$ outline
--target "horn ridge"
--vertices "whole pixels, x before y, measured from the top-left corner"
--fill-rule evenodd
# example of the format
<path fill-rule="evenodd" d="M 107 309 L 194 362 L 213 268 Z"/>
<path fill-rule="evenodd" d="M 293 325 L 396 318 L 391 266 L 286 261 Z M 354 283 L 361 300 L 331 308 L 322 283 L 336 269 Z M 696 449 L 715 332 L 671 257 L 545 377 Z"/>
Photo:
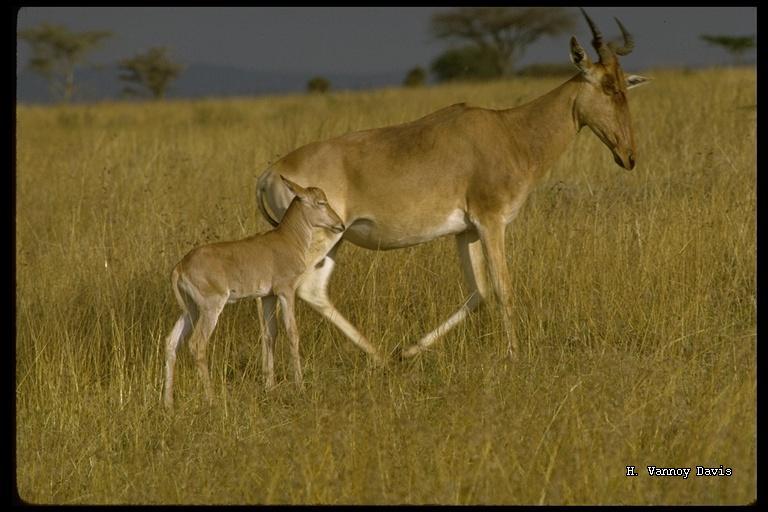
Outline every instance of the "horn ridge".
<path fill-rule="evenodd" d="M 618 18 L 614 18 L 621 31 L 624 41 L 624 46 L 619 46 L 613 43 L 608 43 L 611 50 L 618 55 L 623 56 L 629 54 L 634 48 L 634 39 L 632 36 Z"/>
<path fill-rule="evenodd" d="M 602 35 L 594 22 L 588 15 L 584 9 L 580 7 L 579 8 L 591 30 L 593 36 L 593 40 L 592 42 L 593 46 L 597 45 L 602 43 Z"/>
<path fill-rule="evenodd" d="M 591 30 L 593 37 L 591 42 L 598 54 L 601 61 L 610 61 L 613 57 L 613 55 L 609 48 L 604 44 L 601 33 L 594 21 L 590 18 L 584 9 L 580 7 L 580 10 Z"/>

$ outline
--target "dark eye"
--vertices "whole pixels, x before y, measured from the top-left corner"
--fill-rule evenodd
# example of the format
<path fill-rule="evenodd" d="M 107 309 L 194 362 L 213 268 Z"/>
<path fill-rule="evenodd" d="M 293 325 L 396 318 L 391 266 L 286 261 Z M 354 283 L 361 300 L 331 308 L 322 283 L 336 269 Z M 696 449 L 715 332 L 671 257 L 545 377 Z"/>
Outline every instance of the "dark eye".
<path fill-rule="evenodd" d="M 321 200 L 317 201 L 317 203 L 319 206 L 326 206 L 328 203 L 326 201 Z"/>

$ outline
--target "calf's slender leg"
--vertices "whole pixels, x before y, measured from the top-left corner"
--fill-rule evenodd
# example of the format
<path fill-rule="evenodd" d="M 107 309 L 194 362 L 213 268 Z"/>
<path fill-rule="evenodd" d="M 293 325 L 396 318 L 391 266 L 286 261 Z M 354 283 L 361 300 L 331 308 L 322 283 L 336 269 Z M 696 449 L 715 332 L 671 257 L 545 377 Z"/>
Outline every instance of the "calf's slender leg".
<path fill-rule="evenodd" d="M 192 326 L 192 321 L 189 314 L 186 312 L 179 317 L 167 338 L 165 344 L 165 378 L 164 401 L 165 406 L 170 409 L 173 405 L 173 390 L 174 370 L 176 359 L 176 353 L 178 346 L 185 338 L 190 331 Z"/>
<path fill-rule="evenodd" d="M 265 388 L 268 390 L 275 386 L 274 365 L 274 349 L 277 330 L 276 309 L 276 303 L 277 299 L 274 295 L 266 296 L 261 299 L 262 305 L 261 327 L 262 337 L 262 369 Z"/>
<path fill-rule="evenodd" d="M 203 384 L 207 400 L 209 404 L 213 402 L 214 396 L 207 363 L 206 350 L 209 339 L 216 325 L 219 316 L 226 302 L 226 298 L 220 298 L 217 303 L 210 304 L 205 306 L 199 305 L 199 316 L 192 332 L 189 343 L 190 350 L 193 356 L 201 379 Z"/>
<path fill-rule="evenodd" d="M 282 314 L 285 327 L 290 343 L 290 347 L 292 355 L 294 370 L 294 379 L 299 388 L 303 389 L 303 381 L 300 356 L 299 347 L 299 335 L 294 314 L 294 303 L 295 299 L 293 293 L 280 294 L 279 296 L 282 309 Z"/>

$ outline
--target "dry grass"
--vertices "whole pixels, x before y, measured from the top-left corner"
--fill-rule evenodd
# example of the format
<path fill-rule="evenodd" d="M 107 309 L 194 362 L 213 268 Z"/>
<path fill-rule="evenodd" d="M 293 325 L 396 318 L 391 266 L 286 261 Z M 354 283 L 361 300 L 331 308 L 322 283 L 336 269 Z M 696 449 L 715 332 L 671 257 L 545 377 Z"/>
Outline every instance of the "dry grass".
<path fill-rule="evenodd" d="M 513 82 L 294 97 L 58 107 L 18 107 L 16 245 L 16 481 L 21 498 L 39 503 L 746 503 L 756 497 L 756 337 L 755 252 L 756 99 L 754 71 L 744 69 L 653 73 L 654 83 L 630 93 L 640 162 L 632 173 L 617 168 L 608 150 L 585 129 L 507 231 L 523 358 L 516 366 L 504 362 L 498 308 L 484 309 L 417 360 L 378 371 L 341 334 L 302 303 L 298 311 L 308 391 L 300 396 L 292 386 L 283 332 L 277 353 L 278 389 L 266 395 L 261 388 L 256 304 L 250 301 L 227 306 L 211 344 L 211 364 L 218 404 L 208 409 L 187 350 L 180 351 L 174 416 L 161 410 L 162 340 L 178 315 L 167 277 L 173 264 L 192 246 L 206 241 L 237 238 L 267 227 L 254 208 L 254 179 L 271 159 L 305 143 L 351 131 L 405 121 L 458 101 L 496 108 L 520 104 L 556 86 L 558 81 L 530 79 Z M 344 245 L 330 291 L 338 307 L 387 354 L 435 326 L 463 301 L 462 285 L 451 239 L 383 254 Z M 649 478 L 644 466 L 720 466 L 733 468 L 732 477 Z M 640 476 L 625 477 L 626 465 L 636 465 Z"/>

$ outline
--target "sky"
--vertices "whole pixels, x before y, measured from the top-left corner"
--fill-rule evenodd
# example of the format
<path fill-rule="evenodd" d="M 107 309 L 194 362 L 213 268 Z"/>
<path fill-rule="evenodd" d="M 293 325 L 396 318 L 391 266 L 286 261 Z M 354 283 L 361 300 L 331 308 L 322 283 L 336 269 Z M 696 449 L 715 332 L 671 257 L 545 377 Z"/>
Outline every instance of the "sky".
<path fill-rule="evenodd" d="M 28 28 L 43 22 L 65 25 L 73 31 L 110 30 L 115 35 L 90 55 L 90 62 L 97 64 L 113 63 L 155 46 L 167 46 L 174 57 L 184 64 L 196 63 L 222 65 L 265 71 L 308 71 L 320 73 L 380 73 L 406 70 L 416 66 L 428 67 L 431 61 L 449 46 L 448 42 L 431 38 L 429 27 L 431 14 L 447 8 L 433 7 L 197 7 L 24 7 L 18 13 L 18 29 Z M 656 67 L 717 65 L 729 62 L 730 58 L 725 51 L 709 46 L 698 38 L 700 34 L 752 35 L 756 33 L 756 7 L 593 7 L 586 9 L 608 39 L 619 35 L 613 16 L 618 17 L 635 37 L 635 51 L 621 60 L 626 70 L 639 70 Z M 537 41 L 529 46 L 519 66 L 535 62 L 568 63 L 569 37 L 574 34 L 586 49 L 590 43 L 589 30 L 580 16 L 573 32 Z M 30 58 L 27 43 L 18 44 L 17 70 Z"/>

